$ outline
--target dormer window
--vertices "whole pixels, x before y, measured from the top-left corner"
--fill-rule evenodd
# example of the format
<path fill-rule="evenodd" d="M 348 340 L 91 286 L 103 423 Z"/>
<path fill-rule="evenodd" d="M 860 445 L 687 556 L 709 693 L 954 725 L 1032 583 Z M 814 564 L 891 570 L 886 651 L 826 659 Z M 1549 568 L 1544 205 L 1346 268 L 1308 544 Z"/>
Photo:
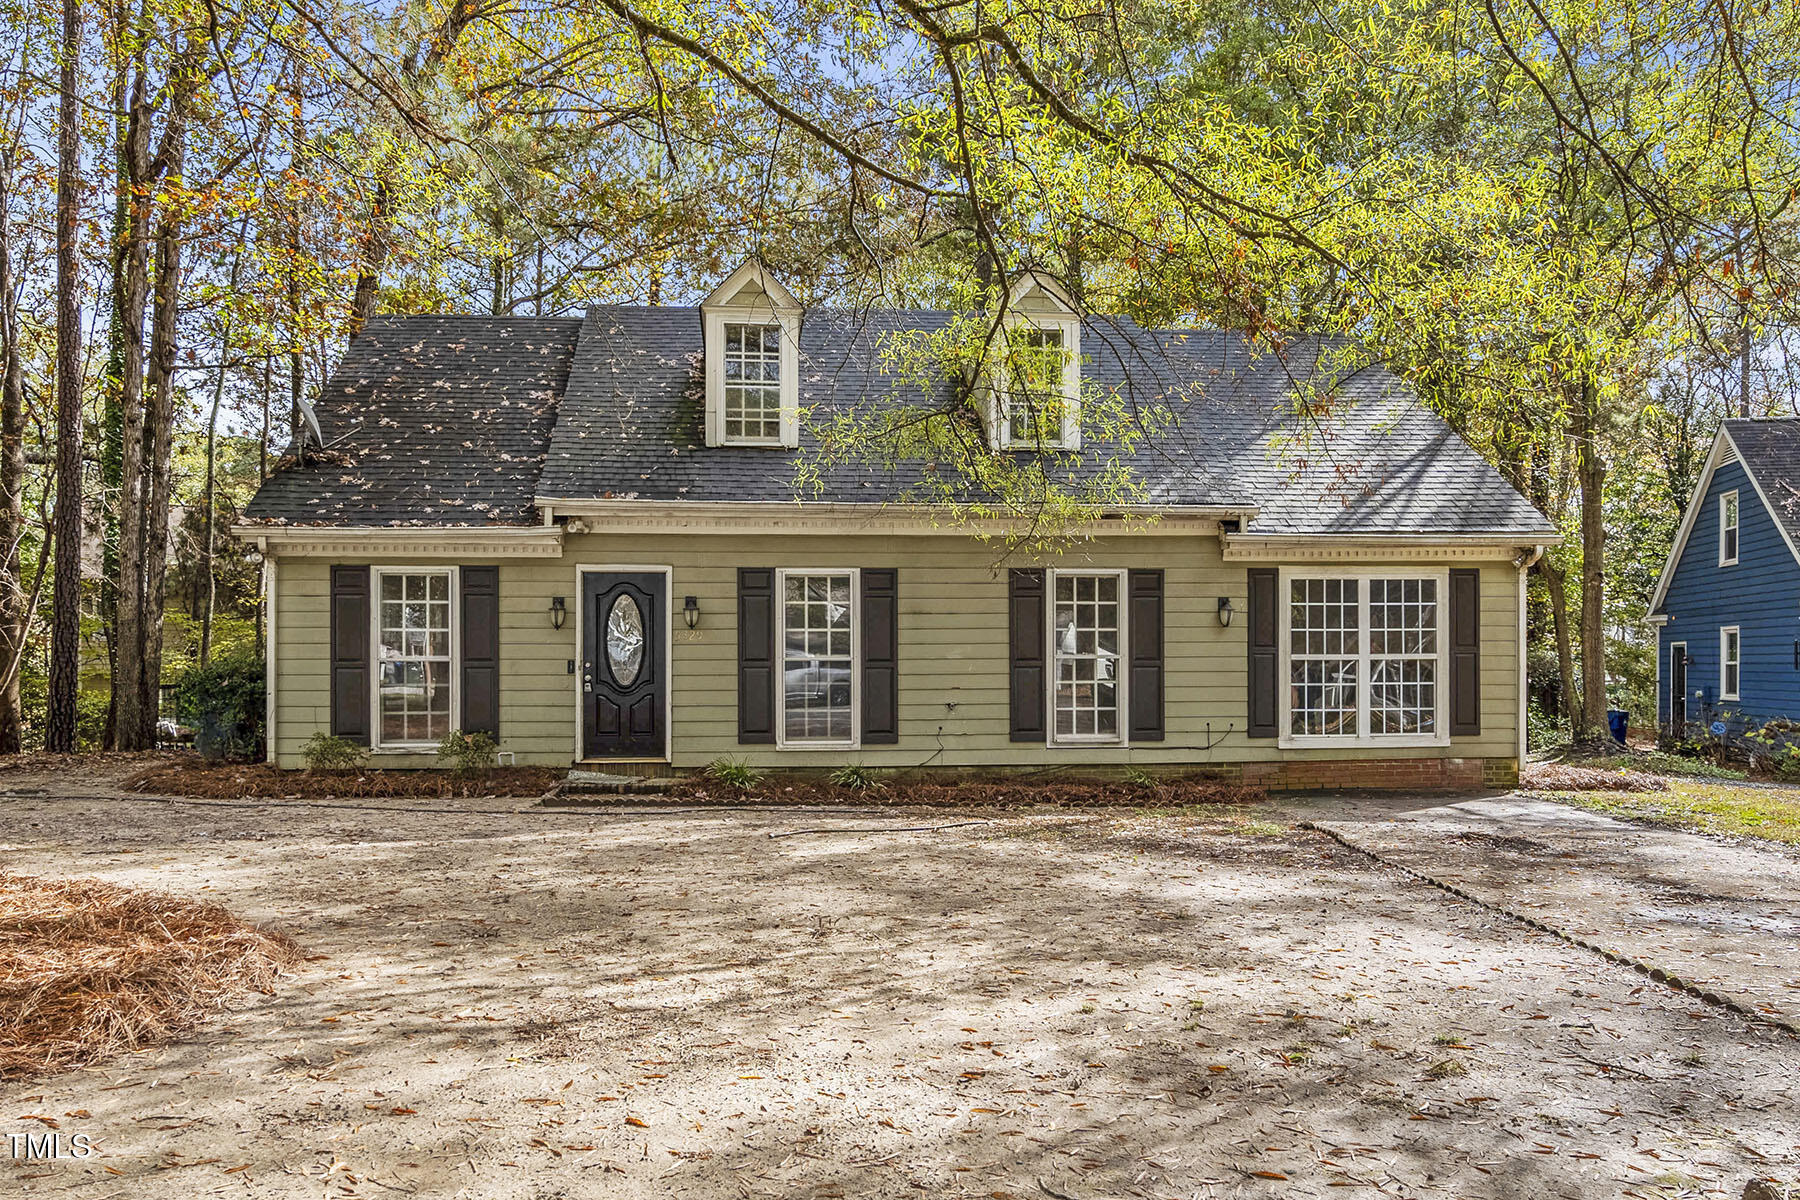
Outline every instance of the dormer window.
<path fill-rule="evenodd" d="M 1003 342 L 997 348 L 987 374 L 984 409 L 994 447 L 1022 451 L 1080 449 L 1080 317 L 1066 293 L 1051 279 L 1033 272 L 1024 272 L 1011 285 L 1006 299 Z"/>
<path fill-rule="evenodd" d="M 794 447 L 798 445 L 798 345 L 801 309 L 796 299 L 756 259 L 741 264 L 702 304 L 705 345 L 705 432 L 708 446 Z"/>
<path fill-rule="evenodd" d="M 777 324 L 724 322 L 723 400 L 725 442 L 779 443 L 781 439 L 781 327 Z"/>
<path fill-rule="evenodd" d="M 1058 324 L 1043 329 L 1034 325 L 1013 330 L 1007 358 L 1001 370 L 999 403 L 1003 410 L 1002 445 L 1012 449 L 1078 449 L 1079 364 L 1068 347 L 1068 332 Z"/>

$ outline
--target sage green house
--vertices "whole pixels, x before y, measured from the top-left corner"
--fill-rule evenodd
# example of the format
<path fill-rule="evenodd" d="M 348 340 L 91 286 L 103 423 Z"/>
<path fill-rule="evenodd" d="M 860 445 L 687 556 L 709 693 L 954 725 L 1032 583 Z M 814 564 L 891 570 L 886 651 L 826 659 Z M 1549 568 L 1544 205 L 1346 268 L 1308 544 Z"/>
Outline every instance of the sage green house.
<path fill-rule="evenodd" d="M 1076 311 L 1051 279 L 1021 275 L 992 324 L 1007 334 L 1002 366 L 939 379 L 909 360 L 957 319 L 939 311 L 804 310 L 754 261 L 697 307 L 596 308 L 581 319 L 430 317 L 378 319 L 353 343 L 317 407 L 319 434 L 263 487 L 236 532 L 262 549 L 269 612 L 269 757 L 290 768 L 321 731 L 365 743 L 381 765 L 432 765 L 445 732 L 488 730 L 515 763 L 680 772 L 726 757 L 773 769 L 866 765 L 934 769 L 1194 767 L 1278 787 L 1509 785 L 1522 756 L 1524 570 L 1554 534 L 1541 516 L 1389 374 L 1344 368 L 1333 344 L 1304 338 L 1257 352 L 1239 334 L 1153 329 Z M 1133 480 L 1053 554 L 1012 553 L 992 503 L 931 461 L 874 462 L 825 454 L 814 439 L 834 422 L 912 410 L 961 424 L 980 452 L 1055 481 Z"/>

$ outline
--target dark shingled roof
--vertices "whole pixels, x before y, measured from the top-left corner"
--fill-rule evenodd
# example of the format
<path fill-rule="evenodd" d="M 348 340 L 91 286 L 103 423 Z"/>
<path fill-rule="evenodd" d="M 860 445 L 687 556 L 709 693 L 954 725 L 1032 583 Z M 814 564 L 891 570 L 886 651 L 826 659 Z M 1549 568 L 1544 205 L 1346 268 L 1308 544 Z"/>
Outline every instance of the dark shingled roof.
<path fill-rule="evenodd" d="M 1747 472 L 1755 479 L 1774 510 L 1773 514 L 1791 541 L 1800 545 L 1800 420 L 1789 418 L 1756 419 L 1733 418 L 1725 421 L 1724 425 Z"/>
<path fill-rule="evenodd" d="M 1122 318 L 1088 318 L 1081 337 L 1085 376 L 1104 388 L 1117 388 L 1153 432 L 1127 451 L 1089 442 L 1072 472 L 1091 476 L 1120 458 L 1130 466 L 1152 504 L 1174 506 L 1261 506 L 1250 532 L 1548 534 L 1552 527 L 1448 426 L 1419 406 L 1392 375 L 1375 368 L 1340 379 L 1337 393 L 1347 400 L 1306 437 L 1291 419 L 1293 385 L 1331 367 L 1333 343 L 1299 338 L 1278 356 L 1255 352 L 1244 336 L 1216 330 L 1145 330 Z M 699 371 L 703 334 L 698 308 L 610 307 L 590 311 L 537 493 L 547 500 L 608 498 L 677 501 L 784 501 L 796 497 L 795 468 L 809 447 L 797 451 L 705 446 Z M 809 310 L 802 321 L 800 403 L 816 426 L 835 412 L 912 401 L 941 403 L 950 396 L 950 380 L 937 381 L 927 396 L 882 363 L 895 333 L 942 330 L 952 318 L 944 312 Z M 920 477 L 920 464 L 891 469 L 859 463 L 828 468 L 818 494 L 808 489 L 802 499 L 872 503 L 905 500 Z"/>
<path fill-rule="evenodd" d="M 245 510 L 246 521 L 296 525 L 431 526 L 533 524 L 535 487 L 582 323 L 579 319 L 472 316 L 375 317 L 351 345 L 316 406 L 328 453 L 274 473 Z"/>
<path fill-rule="evenodd" d="M 448 525 L 530 522 L 532 497 L 555 500 L 766 501 L 891 502 L 915 498 L 925 465 L 836 464 L 825 468 L 820 491 L 796 488 L 796 467 L 812 446 L 795 451 L 705 446 L 700 377 L 703 323 L 697 307 L 610 307 L 591 310 L 584 321 L 477 317 L 388 318 L 373 322 L 351 348 L 318 407 L 329 449 L 348 455 L 353 466 L 295 466 L 272 477 L 246 511 L 247 519 L 301 524 Z M 1242 335 L 1214 330 L 1146 330 L 1120 318 L 1094 317 L 1082 329 L 1088 381 L 1119 393 L 1151 432 L 1128 451 L 1090 441 L 1077 460 L 1059 455 L 1058 471 L 1092 475 L 1119 460 L 1129 467 L 1152 505 L 1261 508 L 1250 533 L 1545 535 L 1552 528 L 1498 473 L 1386 372 L 1372 367 L 1339 378 L 1330 415 L 1303 437 L 1291 414 L 1294 386 L 1330 368 L 1337 343 L 1297 338 L 1278 355 L 1255 351 Z M 916 382 L 885 362 L 897 334 L 943 330 L 952 318 L 943 312 L 814 310 L 802 320 L 800 402 L 813 423 L 873 404 L 942 402 L 950 396 L 950 380 Z"/>

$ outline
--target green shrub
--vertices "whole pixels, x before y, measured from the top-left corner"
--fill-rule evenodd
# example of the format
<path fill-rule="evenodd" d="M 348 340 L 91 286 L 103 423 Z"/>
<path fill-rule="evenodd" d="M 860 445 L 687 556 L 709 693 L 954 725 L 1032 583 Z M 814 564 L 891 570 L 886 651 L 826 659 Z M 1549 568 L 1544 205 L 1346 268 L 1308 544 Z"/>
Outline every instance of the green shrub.
<path fill-rule="evenodd" d="M 497 766 L 497 743 L 491 735 L 485 732 L 467 733 L 454 729 L 439 742 L 438 757 L 450 762 L 454 771 L 460 774 L 467 774 Z"/>
<path fill-rule="evenodd" d="M 77 693 L 76 702 L 75 743 L 78 750 L 89 751 L 100 749 L 104 746 L 109 707 L 109 695 L 104 691 L 83 689 Z"/>
<path fill-rule="evenodd" d="M 1684 755 L 1661 750 L 1652 751 L 1644 761 L 1651 770 L 1663 773 L 1684 774 L 1705 778 L 1729 780 L 1743 780 L 1749 777 L 1746 772 L 1727 767 L 1722 767 L 1694 755 L 1711 752 L 1708 747 L 1696 746 Z"/>
<path fill-rule="evenodd" d="M 1548 714 L 1534 701 L 1529 705 L 1527 714 L 1528 748 L 1532 750 L 1542 750 L 1568 744 L 1570 737 L 1566 716 Z"/>
<path fill-rule="evenodd" d="M 262 658 L 251 652 L 214 657 L 207 665 L 192 664 L 177 675 L 173 689 L 173 701 L 177 719 L 194 730 L 196 749 L 207 759 L 260 757 L 264 743 L 266 710 L 265 671 Z"/>
<path fill-rule="evenodd" d="M 323 731 L 316 731 L 302 746 L 301 755 L 308 771 L 351 769 L 361 764 L 365 752 L 364 747 L 345 738 L 334 736 Z"/>
<path fill-rule="evenodd" d="M 1771 766 L 1774 776 L 1785 782 L 1800 782 L 1800 746 L 1789 745 L 1784 748 L 1772 761 Z"/>
<path fill-rule="evenodd" d="M 1152 789 L 1156 787 L 1158 782 L 1155 776 L 1137 764 L 1128 764 L 1124 772 L 1124 782 L 1133 787 Z"/>
<path fill-rule="evenodd" d="M 845 764 L 832 772 L 829 778 L 834 785 L 857 791 L 880 790 L 884 785 L 880 779 L 877 770 L 862 764 Z"/>
<path fill-rule="evenodd" d="M 713 760 L 704 770 L 705 777 L 713 782 L 729 788 L 740 793 L 746 792 L 756 787 L 764 777 L 764 773 L 742 761 L 722 758 Z"/>

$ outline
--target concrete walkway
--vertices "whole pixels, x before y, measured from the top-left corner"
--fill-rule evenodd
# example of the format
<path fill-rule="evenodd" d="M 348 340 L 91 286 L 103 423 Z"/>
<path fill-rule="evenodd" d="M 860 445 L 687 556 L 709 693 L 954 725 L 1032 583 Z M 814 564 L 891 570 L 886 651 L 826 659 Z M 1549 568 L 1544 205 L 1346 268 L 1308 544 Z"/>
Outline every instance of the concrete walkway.
<path fill-rule="evenodd" d="M 1800 859 L 1779 847 L 1747 840 L 1731 841 L 1628 823 L 1553 802 L 1514 795 L 1448 803 L 1411 799 L 1319 797 L 1286 802 L 1282 809 L 1403 866 L 1460 887 L 1483 900 L 1540 920 L 1789 1022 L 1800 1021 Z"/>

